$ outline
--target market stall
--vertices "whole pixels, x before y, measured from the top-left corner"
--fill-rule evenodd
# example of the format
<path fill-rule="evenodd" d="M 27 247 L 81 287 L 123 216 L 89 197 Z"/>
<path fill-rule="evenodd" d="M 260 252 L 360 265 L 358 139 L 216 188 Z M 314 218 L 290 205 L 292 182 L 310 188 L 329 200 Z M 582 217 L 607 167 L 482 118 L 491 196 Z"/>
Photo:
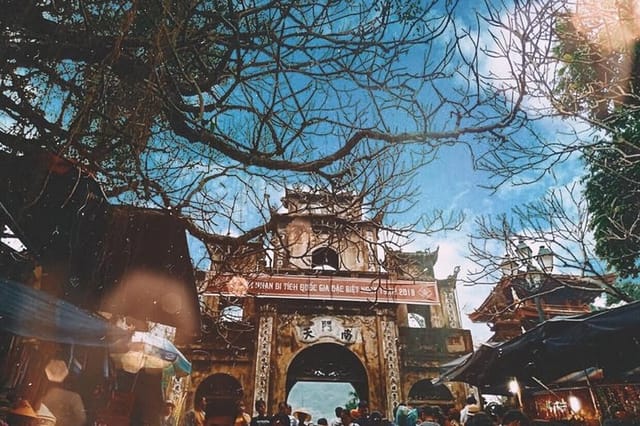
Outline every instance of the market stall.
<path fill-rule="evenodd" d="M 597 422 L 612 416 L 612 411 L 622 408 L 629 418 L 640 418 L 637 390 L 639 381 L 640 351 L 640 302 L 635 302 L 617 308 L 571 317 L 557 317 L 546 321 L 522 335 L 503 343 L 484 344 L 468 359 L 441 375 L 437 382 L 460 381 L 477 386 L 481 393 L 509 392 L 509 383 L 515 381 L 524 407 L 533 418 L 549 421 L 579 421 L 584 423 Z M 586 373 L 562 383 L 553 383 L 571 373 L 577 374 Z M 588 372 L 590 368 L 601 370 L 601 377 L 590 378 Z"/>
<path fill-rule="evenodd" d="M 550 391 L 544 390 L 532 392 L 526 401 L 525 410 L 532 418 L 549 422 L 568 422 L 589 425 L 597 425 L 601 422 L 598 407 L 592 397 L 588 388 L 581 387 L 566 388 L 554 389 Z"/>

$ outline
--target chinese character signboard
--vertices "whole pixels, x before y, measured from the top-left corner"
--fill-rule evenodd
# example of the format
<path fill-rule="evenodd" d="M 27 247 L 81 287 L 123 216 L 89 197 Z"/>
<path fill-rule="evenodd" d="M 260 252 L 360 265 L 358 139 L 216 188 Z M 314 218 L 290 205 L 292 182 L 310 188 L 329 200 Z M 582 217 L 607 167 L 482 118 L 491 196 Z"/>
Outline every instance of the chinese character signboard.
<path fill-rule="evenodd" d="M 323 339 L 329 338 L 343 344 L 351 344 L 356 342 L 360 333 L 358 327 L 353 327 L 345 326 L 340 319 L 333 317 L 320 317 L 312 319 L 310 323 L 302 325 L 296 327 L 297 337 L 299 341 L 310 343 Z"/>
<path fill-rule="evenodd" d="M 246 277 L 248 288 L 245 295 L 258 297 L 273 298 L 305 299 L 393 303 L 405 303 L 425 305 L 440 305 L 436 282 L 397 281 L 341 277 L 327 277 L 292 275 L 259 275 L 254 277 Z M 223 283 L 233 281 L 231 276 L 226 277 L 218 277 L 209 282 L 207 292 L 212 293 L 224 294 L 231 293 Z"/>

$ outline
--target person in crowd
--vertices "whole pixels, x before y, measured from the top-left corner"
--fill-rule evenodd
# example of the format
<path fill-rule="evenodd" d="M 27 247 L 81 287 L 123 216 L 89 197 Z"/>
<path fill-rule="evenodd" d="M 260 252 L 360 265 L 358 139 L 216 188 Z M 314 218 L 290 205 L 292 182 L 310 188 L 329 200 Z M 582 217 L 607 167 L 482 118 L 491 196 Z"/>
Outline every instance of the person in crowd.
<path fill-rule="evenodd" d="M 355 408 L 350 410 L 349 409 L 351 417 L 354 423 L 358 424 L 359 417 L 360 413 L 357 408 Z"/>
<path fill-rule="evenodd" d="M 527 416 L 519 410 L 515 409 L 507 411 L 502 418 L 502 426 L 530 426 L 531 423 Z"/>
<path fill-rule="evenodd" d="M 271 421 L 271 417 L 267 415 L 267 411 L 266 402 L 263 400 L 258 400 L 255 404 L 255 412 L 257 413 L 251 420 L 250 426 L 270 426 Z"/>
<path fill-rule="evenodd" d="M 298 420 L 292 413 L 292 408 L 290 404 L 287 404 L 286 407 L 287 411 L 287 415 L 289 416 L 291 426 L 299 426 L 299 424 Z"/>
<path fill-rule="evenodd" d="M 234 422 L 234 426 L 249 426 L 251 422 L 251 416 L 245 412 L 245 405 L 243 401 L 238 401 L 236 404 L 236 413 Z"/>
<path fill-rule="evenodd" d="M 437 407 L 425 406 L 419 410 L 420 425 L 425 426 L 442 426 L 438 421 L 438 414 L 436 411 Z"/>
<path fill-rule="evenodd" d="M 161 415 L 160 422 L 160 426 L 175 426 L 176 424 L 174 415 L 175 405 L 172 400 L 166 400 L 163 405 L 163 411 Z"/>
<path fill-rule="evenodd" d="M 486 405 L 485 411 L 492 419 L 495 425 L 502 425 L 502 419 L 507 410 L 503 405 L 498 403 L 493 402 Z"/>
<path fill-rule="evenodd" d="M 339 406 L 335 408 L 334 412 L 336 417 L 330 421 L 330 426 L 342 426 L 341 416 L 342 410 L 343 412 L 343 407 Z"/>
<path fill-rule="evenodd" d="M 383 418 L 382 414 L 378 411 L 372 411 L 369 417 L 369 426 L 382 426 L 383 422 Z"/>
<path fill-rule="evenodd" d="M 479 409 L 477 405 L 470 407 L 467 421 L 464 426 L 494 426 L 492 418 L 487 414 Z M 477 411 L 474 410 L 473 407 L 477 407 Z"/>
<path fill-rule="evenodd" d="M 395 424 L 398 426 L 416 426 L 417 421 L 418 417 L 418 410 L 414 408 L 413 409 L 409 407 L 404 403 L 400 403 L 400 404 L 397 408 L 395 418 Z"/>
<path fill-rule="evenodd" d="M 478 414 L 480 413 L 487 414 L 483 412 L 482 411 L 479 405 L 475 404 L 469 406 L 467 410 L 466 415 L 467 421 L 466 419 L 465 425 L 470 422 L 470 420 Z"/>
<path fill-rule="evenodd" d="M 431 407 L 433 416 L 435 419 L 436 423 L 437 423 L 441 426 L 445 426 L 446 417 L 442 410 L 439 406 L 433 406 Z"/>
<path fill-rule="evenodd" d="M 370 409 L 368 401 L 364 400 L 360 400 L 358 404 L 358 416 L 357 420 L 353 420 L 361 426 L 369 426 L 370 420 Z"/>
<path fill-rule="evenodd" d="M 391 423 L 395 426 L 397 426 L 397 423 L 395 423 L 397 414 L 397 412 L 399 409 L 404 403 L 402 401 L 399 405 L 395 405 L 392 410 L 392 418 L 390 419 Z"/>
<path fill-rule="evenodd" d="M 398 422 L 399 412 L 403 411 L 407 408 L 405 402 L 400 402 L 398 405 L 393 408 L 393 412 L 392 413 L 393 417 L 393 421 L 396 426 L 398 425 Z"/>
<path fill-rule="evenodd" d="M 287 413 L 288 409 L 286 402 L 280 402 L 278 405 L 278 412 L 272 417 L 271 424 L 273 426 L 292 426 L 290 418 Z"/>
<path fill-rule="evenodd" d="M 42 399 L 41 403 L 45 404 L 56 418 L 56 424 L 68 426 L 84 426 L 87 420 L 87 417 L 83 400 L 79 394 L 56 383 L 53 387 L 50 388 Z"/>
<path fill-rule="evenodd" d="M 300 409 L 297 409 L 293 414 L 296 419 L 297 419 L 298 423 L 299 426 L 308 426 L 312 423 L 310 423 L 312 417 L 310 413 L 304 410 Z"/>
<path fill-rule="evenodd" d="M 185 415 L 185 419 L 183 423 L 184 426 L 204 426 L 205 422 L 206 412 L 205 414 L 206 401 L 206 397 L 199 397 L 194 402 L 194 408 Z"/>
<path fill-rule="evenodd" d="M 447 412 L 446 416 L 445 417 L 445 426 L 460 426 L 459 420 L 460 418 L 460 412 L 454 408 L 450 408 Z"/>
<path fill-rule="evenodd" d="M 441 426 L 445 426 L 446 420 L 446 416 L 445 414 L 439 406 L 433 406 L 432 409 L 436 424 L 437 423 Z"/>
<path fill-rule="evenodd" d="M 341 422 L 343 426 L 353 426 L 356 424 L 352 421 L 354 420 L 351 413 L 351 410 L 345 409 L 341 411 Z"/>
<path fill-rule="evenodd" d="M 467 422 L 469 410 L 469 408 L 473 406 L 478 407 L 476 398 L 472 395 L 470 395 L 466 398 L 465 405 L 460 412 L 460 424 L 463 425 Z"/>
<path fill-rule="evenodd" d="M 317 425 L 320 426 L 328 426 L 328 422 L 326 418 L 319 418 L 317 421 Z"/>

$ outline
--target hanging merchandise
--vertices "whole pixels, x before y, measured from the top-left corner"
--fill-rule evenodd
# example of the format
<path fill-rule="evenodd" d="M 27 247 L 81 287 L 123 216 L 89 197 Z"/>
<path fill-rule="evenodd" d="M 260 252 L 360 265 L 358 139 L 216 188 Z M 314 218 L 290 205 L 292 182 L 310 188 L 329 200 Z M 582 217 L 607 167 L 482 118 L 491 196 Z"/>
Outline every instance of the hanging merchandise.
<path fill-rule="evenodd" d="M 613 417 L 616 411 L 624 412 L 636 418 L 640 417 L 640 384 L 630 384 L 616 384 L 596 386 L 595 393 L 599 404 L 605 416 Z"/>
<path fill-rule="evenodd" d="M 157 370 L 163 370 L 170 367 L 175 371 L 175 375 L 180 376 L 185 376 L 190 374 L 191 370 L 191 364 L 181 352 L 167 339 L 145 332 L 134 332 L 129 343 L 123 348 L 113 347 L 111 355 L 117 366 L 130 373 L 136 373 L 142 369 Z"/>

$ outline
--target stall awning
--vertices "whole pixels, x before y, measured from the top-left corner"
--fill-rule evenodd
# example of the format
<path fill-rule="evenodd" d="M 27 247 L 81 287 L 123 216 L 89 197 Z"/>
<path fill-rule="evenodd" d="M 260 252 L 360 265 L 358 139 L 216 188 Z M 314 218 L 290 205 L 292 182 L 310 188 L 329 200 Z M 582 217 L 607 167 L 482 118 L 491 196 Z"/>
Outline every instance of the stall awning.
<path fill-rule="evenodd" d="M 468 360 L 446 372 L 440 377 L 439 382 L 448 381 L 460 381 L 483 387 L 503 386 L 514 377 L 525 383 L 531 383 L 534 377 L 548 383 L 570 373 L 595 367 L 603 370 L 606 377 L 616 377 L 640 366 L 640 359 L 637 354 L 640 350 L 640 302 L 635 302 L 617 308 L 571 317 L 557 317 L 546 321 L 520 336 L 504 343 L 482 345 Z"/>
<path fill-rule="evenodd" d="M 128 331 L 120 329 L 110 324 L 105 320 L 70 303 L 52 296 L 42 291 L 8 280 L 0 279 L 0 329 L 16 335 L 35 338 L 48 341 L 89 346 L 107 346 L 120 339 L 128 339 L 130 335 Z"/>

